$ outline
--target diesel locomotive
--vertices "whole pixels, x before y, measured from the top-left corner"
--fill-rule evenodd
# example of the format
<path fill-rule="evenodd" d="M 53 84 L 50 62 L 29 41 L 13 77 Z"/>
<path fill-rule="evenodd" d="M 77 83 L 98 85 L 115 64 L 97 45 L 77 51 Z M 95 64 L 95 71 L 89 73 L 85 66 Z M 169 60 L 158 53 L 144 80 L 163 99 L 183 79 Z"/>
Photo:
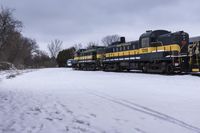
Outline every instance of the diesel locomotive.
<path fill-rule="evenodd" d="M 116 71 L 120 71 L 141 70 L 146 73 L 148 72 L 153 73 L 162 73 L 169 74 L 174 73 L 187 72 L 193 70 L 197 71 L 199 66 L 197 58 L 199 59 L 199 54 L 197 51 L 199 46 L 196 42 L 190 45 L 189 44 L 189 34 L 183 31 L 175 32 L 171 32 L 164 30 L 157 30 L 153 31 L 149 30 L 142 34 L 139 38 L 139 40 L 128 42 L 125 41 L 125 37 L 121 37 L 119 41 L 112 44 L 106 47 L 100 46 L 95 46 L 89 49 L 81 49 L 77 51 L 74 59 L 75 61 L 73 65 L 73 69 L 84 70 L 93 70 Z"/>
<path fill-rule="evenodd" d="M 88 49 L 79 49 L 77 52 L 76 50 L 73 66 L 74 69 L 83 70 L 100 70 L 102 67 L 102 60 L 104 57 L 104 51 L 105 47 L 101 46 L 94 46 Z"/>

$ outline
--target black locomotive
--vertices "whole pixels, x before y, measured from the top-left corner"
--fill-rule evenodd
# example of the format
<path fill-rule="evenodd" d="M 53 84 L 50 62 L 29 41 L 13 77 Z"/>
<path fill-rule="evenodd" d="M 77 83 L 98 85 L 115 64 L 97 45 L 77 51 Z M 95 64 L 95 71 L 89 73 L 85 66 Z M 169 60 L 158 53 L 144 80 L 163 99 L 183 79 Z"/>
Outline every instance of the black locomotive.
<path fill-rule="evenodd" d="M 102 70 L 107 71 L 142 70 L 143 72 L 160 73 L 164 73 L 169 74 L 174 73 L 187 72 L 193 70 L 195 66 L 194 61 L 198 66 L 197 59 L 197 51 L 194 58 L 194 51 L 191 55 L 191 45 L 194 44 L 189 45 L 189 36 L 187 32 L 181 31 L 173 33 L 165 30 L 156 30 L 154 31 L 147 31 L 140 36 L 139 40 L 128 42 L 126 42 L 124 37 L 121 37 L 119 42 L 116 42 L 106 47 L 93 47 L 89 49 L 82 49 L 77 52 L 74 59 L 75 63 L 73 64 L 73 68 L 83 70 Z M 197 50 L 197 45 L 194 46 Z"/>
<path fill-rule="evenodd" d="M 101 63 L 101 62 L 103 58 L 103 53 L 100 52 L 104 52 L 105 47 L 101 46 L 94 46 L 89 49 L 79 49 L 75 54 L 75 56 L 73 66 L 74 69 L 85 70 L 100 70 L 102 68 Z"/>

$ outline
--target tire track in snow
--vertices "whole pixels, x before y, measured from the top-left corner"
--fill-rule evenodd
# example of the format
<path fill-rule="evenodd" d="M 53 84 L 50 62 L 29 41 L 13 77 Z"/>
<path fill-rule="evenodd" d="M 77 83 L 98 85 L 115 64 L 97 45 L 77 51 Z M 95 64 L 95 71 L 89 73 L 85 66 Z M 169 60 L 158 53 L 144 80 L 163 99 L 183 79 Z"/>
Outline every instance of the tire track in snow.
<path fill-rule="evenodd" d="M 122 99 L 117 98 L 110 96 L 109 95 L 98 92 L 88 92 L 88 93 L 101 98 L 108 101 L 115 103 L 120 105 L 138 112 L 146 114 L 157 118 L 171 123 L 174 124 L 175 124 L 181 127 L 188 129 L 197 133 L 200 133 L 200 128 L 196 127 L 185 122 L 177 119 L 175 118 L 160 112 L 154 110 L 138 104 Z"/>

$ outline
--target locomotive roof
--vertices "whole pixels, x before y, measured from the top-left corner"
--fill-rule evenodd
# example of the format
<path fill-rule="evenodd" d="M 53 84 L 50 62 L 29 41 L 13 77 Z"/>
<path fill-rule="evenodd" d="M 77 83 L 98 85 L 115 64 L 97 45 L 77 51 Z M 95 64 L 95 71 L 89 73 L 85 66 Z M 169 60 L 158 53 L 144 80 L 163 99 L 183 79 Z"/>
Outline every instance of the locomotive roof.
<path fill-rule="evenodd" d="M 87 49 L 79 49 L 76 51 L 77 53 L 85 51 Z"/>
<path fill-rule="evenodd" d="M 108 48 L 111 48 L 125 46 L 134 45 L 139 42 L 137 39 L 136 41 L 132 41 L 124 43 L 120 43 L 115 45 L 109 45 Z"/>
<path fill-rule="evenodd" d="M 82 52 L 84 53 L 88 53 L 97 51 L 98 49 L 105 48 L 104 46 L 94 46 L 90 48 L 85 50 L 85 51 Z"/>
<path fill-rule="evenodd" d="M 154 37 L 155 35 L 155 37 L 160 35 L 172 33 L 166 30 L 153 30 L 155 31 L 150 30 L 148 31 L 147 31 L 140 36 L 140 38 L 143 37 L 141 38 L 148 37 Z"/>

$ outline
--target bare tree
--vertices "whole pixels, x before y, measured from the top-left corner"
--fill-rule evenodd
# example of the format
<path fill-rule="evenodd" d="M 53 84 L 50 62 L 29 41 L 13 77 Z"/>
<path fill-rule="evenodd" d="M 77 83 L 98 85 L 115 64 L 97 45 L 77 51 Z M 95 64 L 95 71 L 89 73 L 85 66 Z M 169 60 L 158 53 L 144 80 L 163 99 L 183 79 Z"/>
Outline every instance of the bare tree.
<path fill-rule="evenodd" d="M 0 62 L 8 62 L 12 63 L 18 67 L 19 68 L 23 68 L 31 66 L 34 66 L 34 62 L 35 60 L 34 55 L 38 55 L 39 49 L 39 48 L 36 41 L 32 39 L 25 37 L 21 34 L 21 31 L 23 27 L 22 22 L 14 18 L 13 13 L 14 10 L 7 8 L 0 7 Z M 47 58 L 46 54 L 44 54 L 40 52 L 41 57 L 45 57 L 47 61 L 51 63 L 51 62 L 50 58 Z M 56 40 L 55 43 L 57 44 L 61 44 L 61 42 Z M 62 47 L 58 45 L 55 46 L 57 46 L 55 49 L 59 49 L 57 47 Z M 43 61 L 42 59 L 41 62 Z"/>
<path fill-rule="evenodd" d="M 62 47 L 62 43 L 64 43 L 60 40 L 56 39 L 52 41 L 51 41 L 50 45 L 49 43 L 47 47 L 50 53 L 51 58 L 57 59 L 56 58 L 57 54 L 58 56 L 59 51 L 61 51 Z"/>
<path fill-rule="evenodd" d="M 81 43 L 76 43 L 78 44 L 74 44 L 75 51 L 76 50 L 78 50 L 84 47 L 82 45 Z"/>
<path fill-rule="evenodd" d="M 87 44 L 87 48 L 91 48 L 95 46 L 98 46 L 98 43 L 92 41 Z"/>
<path fill-rule="evenodd" d="M 37 68 L 42 67 L 52 67 L 52 63 L 49 56 L 47 55 L 49 54 L 44 51 L 38 50 L 37 52 L 33 57 L 33 66 Z"/>
<path fill-rule="evenodd" d="M 22 28 L 22 22 L 18 20 L 16 20 L 13 16 L 13 10 L 6 8 L 1 7 L 0 12 L 0 50 L 6 45 L 7 45 L 8 42 L 7 42 L 12 35 L 16 32 L 20 32 Z"/>
<path fill-rule="evenodd" d="M 120 39 L 119 35 L 107 35 L 109 36 L 105 36 L 102 40 L 102 43 L 106 46 L 108 46 L 115 42 L 119 41 Z"/>

